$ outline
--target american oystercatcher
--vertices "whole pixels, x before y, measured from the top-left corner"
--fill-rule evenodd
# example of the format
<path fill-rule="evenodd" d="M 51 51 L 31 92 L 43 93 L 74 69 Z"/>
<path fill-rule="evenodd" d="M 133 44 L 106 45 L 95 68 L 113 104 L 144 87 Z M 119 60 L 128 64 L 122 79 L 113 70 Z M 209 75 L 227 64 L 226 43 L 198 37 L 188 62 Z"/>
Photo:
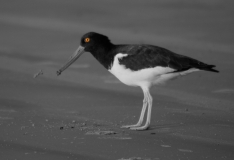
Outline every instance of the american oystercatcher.
<path fill-rule="evenodd" d="M 157 46 L 149 45 L 116 45 L 112 43 L 107 36 L 97 33 L 93 32 L 89 32 L 82 36 L 80 44 L 78 48 L 66 64 L 57 71 L 57 75 L 59 75 L 74 62 L 85 52 L 90 52 L 105 68 L 119 79 L 123 83 L 130 86 L 139 86 L 143 91 L 144 96 L 142 109 L 138 123 L 134 125 L 130 125 L 122 126 L 122 128 L 129 128 L 132 130 L 145 130 L 149 128 L 151 117 L 152 102 L 153 98 L 150 94 L 150 88 L 154 85 L 160 84 L 165 82 L 168 80 L 188 74 L 196 71 L 205 70 L 203 71 L 220 72 L 214 69 L 215 65 L 209 65 L 189 57 L 177 54 L 172 52 L 168 50 Z M 146 123 L 142 125 L 145 113 L 148 106 L 148 108 Z"/>

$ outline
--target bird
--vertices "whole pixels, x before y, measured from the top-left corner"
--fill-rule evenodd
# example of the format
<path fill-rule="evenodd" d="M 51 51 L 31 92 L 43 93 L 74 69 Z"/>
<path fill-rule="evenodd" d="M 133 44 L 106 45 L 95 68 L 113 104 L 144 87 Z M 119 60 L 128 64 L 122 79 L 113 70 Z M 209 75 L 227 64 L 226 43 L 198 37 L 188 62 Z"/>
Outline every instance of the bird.
<path fill-rule="evenodd" d="M 150 93 L 151 86 L 162 84 L 169 80 L 189 74 L 198 71 L 202 71 L 219 72 L 218 70 L 214 69 L 215 65 L 210 65 L 189 57 L 175 53 L 167 49 L 158 46 L 145 44 L 113 44 L 108 37 L 102 34 L 94 32 L 88 32 L 82 36 L 80 41 L 80 45 L 73 55 L 70 58 L 57 72 L 58 76 L 73 63 L 85 52 L 89 52 L 111 73 L 118 79 L 123 83 L 129 86 L 141 87 L 144 96 L 142 109 L 141 112 L 140 117 L 137 123 L 132 125 L 125 125 L 120 128 L 127 128 L 131 130 L 145 130 L 149 129 L 151 118 L 153 99 Z M 145 114 L 146 116 L 146 120 L 144 124 L 143 123 Z"/>

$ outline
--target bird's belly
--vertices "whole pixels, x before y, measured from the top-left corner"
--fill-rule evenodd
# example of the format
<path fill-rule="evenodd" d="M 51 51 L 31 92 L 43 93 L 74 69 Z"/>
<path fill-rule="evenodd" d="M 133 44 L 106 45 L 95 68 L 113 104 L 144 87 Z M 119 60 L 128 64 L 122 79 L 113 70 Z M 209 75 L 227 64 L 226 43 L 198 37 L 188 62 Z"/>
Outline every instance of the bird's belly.
<path fill-rule="evenodd" d="M 158 73 L 158 70 L 162 69 L 159 67 L 150 68 L 137 71 L 133 71 L 129 69 L 127 69 L 123 67 L 122 68 L 120 71 L 118 68 L 118 70 L 114 67 L 110 70 L 109 70 L 112 74 L 116 76 L 121 82 L 127 85 L 134 86 L 150 86 L 158 84 L 161 84 L 180 75 L 179 73 L 167 74 L 162 75 Z"/>
<path fill-rule="evenodd" d="M 156 84 L 162 83 L 162 82 L 170 79 L 174 77 L 175 76 L 179 75 L 178 73 L 175 75 L 169 75 L 171 74 L 165 75 L 166 71 L 167 72 L 173 71 L 173 69 L 167 67 L 163 67 L 159 66 L 151 68 L 147 68 L 136 71 L 130 70 L 132 69 L 127 68 L 123 65 L 120 65 L 118 59 L 126 55 L 122 54 L 120 54 L 115 57 L 112 67 L 109 71 L 114 75 L 123 83 L 127 85 L 134 86 L 150 86 Z"/>
<path fill-rule="evenodd" d="M 113 66 L 111 70 L 109 70 L 112 74 L 116 76 L 121 82 L 127 85 L 134 86 L 140 86 L 141 83 L 145 82 L 143 77 L 142 73 L 141 73 L 138 71 L 133 71 L 129 69 L 124 68 L 124 66 L 121 66 L 121 70 L 119 66 L 118 68 Z"/>

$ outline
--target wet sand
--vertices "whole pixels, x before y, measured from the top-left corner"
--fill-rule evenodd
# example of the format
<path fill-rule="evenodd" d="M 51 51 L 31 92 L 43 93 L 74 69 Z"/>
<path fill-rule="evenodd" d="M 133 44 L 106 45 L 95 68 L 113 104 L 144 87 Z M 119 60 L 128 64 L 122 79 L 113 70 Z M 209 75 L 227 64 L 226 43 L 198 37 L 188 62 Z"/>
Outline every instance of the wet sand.
<path fill-rule="evenodd" d="M 1 34 L 0 43 L 0 89 L 0 154 L 3 159 L 39 159 L 44 159 L 121 160 L 152 160 L 191 159 L 234 159 L 234 99 L 234 80 L 233 27 L 233 12 L 230 7 L 231 1 L 224 3 L 220 2 L 212 3 L 199 2 L 182 3 L 162 2 L 153 3 L 146 1 L 143 6 L 141 2 L 137 2 L 129 8 L 130 2 L 125 2 L 124 6 L 119 2 L 100 1 L 97 5 L 90 7 L 91 1 L 79 3 L 74 1 L 65 2 L 61 1 L 42 1 L 33 3 L 26 0 L 20 3 L 13 1 L 2 1 L 0 21 Z M 205 72 L 195 73 L 170 82 L 164 86 L 159 86 L 152 89 L 154 100 L 152 116 L 152 125 L 148 131 L 132 131 L 120 128 L 121 125 L 137 123 L 141 109 L 143 96 L 140 88 L 134 88 L 123 85 L 105 70 L 89 53 L 85 54 L 73 65 L 60 76 L 56 77 L 56 71 L 69 57 L 78 46 L 80 36 L 90 30 L 101 32 L 108 35 L 114 43 L 149 43 L 165 47 L 178 53 L 187 55 L 211 64 L 216 64 L 220 74 Z M 34 75 L 42 70 L 43 74 L 34 79 Z M 107 8 L 113 5 L 117 6 L 113 9 Z M 40 8 L 44 8 L 43 13 Z"/>

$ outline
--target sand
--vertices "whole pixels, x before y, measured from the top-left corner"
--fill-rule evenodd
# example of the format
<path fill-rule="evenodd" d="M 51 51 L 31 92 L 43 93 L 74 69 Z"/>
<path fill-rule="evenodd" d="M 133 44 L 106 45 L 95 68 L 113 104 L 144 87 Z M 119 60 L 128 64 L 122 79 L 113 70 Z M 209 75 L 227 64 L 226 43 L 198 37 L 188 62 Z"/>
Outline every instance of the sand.
<path fill-rule="evenodd" d="M 140 160 L 211 159 L 234 159 L 234 80 L 233 27 L 233 1 L 218 1 L 212 2 L 156 1 L 133 2 L 117 1 L 88 1 L 84 2 L 70 1 L 51 1 L 45 0 L 34 2 L 27 0 L 19 1 L 1 1 L 0 30 L 0 89 L 0 159 L 19 160 L 44 159 L 121 160 Z M 96 31 L 108 35 L 114 43 L 148 43 L 165 47 L 178 53 L 193 57 L 210 64 L 215 64 L 220 73 L 200 72 L 172 81 L 165 85 L 154 87 L 151 92 L 154 99 L 152 115 L 152 125 L 148 131 L 133 131 L 119 128 L 123 125 L 136 123 L 139 117 L 142 105 L 143 95 L 140 88 L 128 87 L 122 84 L 99 64 L 89 53 L 85 54 L 74 64 L 59 76 L 56 76 L 56 72 L 64 63 L 78 46 L 80 36 L 88 31 Z"/>

